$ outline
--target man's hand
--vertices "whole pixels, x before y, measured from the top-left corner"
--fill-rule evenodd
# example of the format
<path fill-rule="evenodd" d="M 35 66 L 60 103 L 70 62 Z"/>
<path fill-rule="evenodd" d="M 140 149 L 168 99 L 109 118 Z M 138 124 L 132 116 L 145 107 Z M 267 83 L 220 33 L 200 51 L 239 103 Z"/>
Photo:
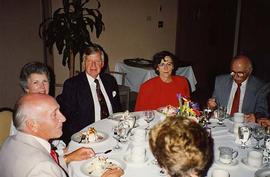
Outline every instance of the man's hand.
<path fill-rule="evenodd" d="M 245 122 L 249 122 L 254 123 L 256 122 L 256 118 L 254 114 L 245 114 L 244 117 Z"/>
<path fill-rule="evenodd" d="M 105 171 L 101 177 L 119 177 L 123 175 L 124 173 L 124 171 L 120 168 L 112 168 L 114 169 L 109 169 Z"/>
<path fill-rule="evenodd" d="M 64 156 L 65 161 L 67 164 L 72 161 L 76 161 L 85 160 L 90 158 L 96 155 L 95 154 L 95 153 L 92 148 L 91 148 L 82 147 Z"/>
<path fill-rule="evenodd" d="M 270 126 L 270 120 L 267 118 L 260 118 L 257 120 L 258 124 L 259 124 L 264 127 L 266 127 Z"/>
<path fill-rule="evenodd" d="M 214 98 L 209 98 L 207 102 L 208 109 L 209 107 L 212 111 L 213 110 L 217 107 L 216 99 Z"/>

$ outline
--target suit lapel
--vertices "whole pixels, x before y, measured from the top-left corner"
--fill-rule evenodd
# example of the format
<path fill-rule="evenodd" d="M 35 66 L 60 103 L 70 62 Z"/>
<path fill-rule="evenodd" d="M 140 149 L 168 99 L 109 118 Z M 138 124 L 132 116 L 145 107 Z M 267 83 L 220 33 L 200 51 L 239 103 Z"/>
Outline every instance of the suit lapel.
<path fill-rule="evenodd" d="M 80 89 L 82 97 L 81 95 L 80 99 L 86 100 L 83 102 L 88 103 L 93 103 L 94 101 L 92 95 L 91 89 L 89 83 L 87 79 L 86 74 L 84 71 L 81 76 L 81 89 Z M 93 106 L 93 108 L 94 110 L 94 105 L 93 105 L 92 104 L 88 106 Z"/>
<path fill-rule="evenodd" d="M 223 90 L 224 96 L 224 105 L 228 105 L 229 97 L 230 99 L 230 94 L 233 82 L 232 78 L 230 76 L 226 82 L 226 86 L 222 89 L 225 89 Z"/>
<path fill-rule="evenodd" d="M 254 96 L 250 94 L 254 94 L 253 88 L 252 86 L 252 82 L 253 78 L 251 75 L 248 79 L 245 92 L 244 99 L 243 98 L 242 112 L 246 112 L 247 109 L 248 111 L 249 103 L 248 99 L 250 98 L 254 98 Z M 254 99 L 253 101 L 255 101 Z"/>

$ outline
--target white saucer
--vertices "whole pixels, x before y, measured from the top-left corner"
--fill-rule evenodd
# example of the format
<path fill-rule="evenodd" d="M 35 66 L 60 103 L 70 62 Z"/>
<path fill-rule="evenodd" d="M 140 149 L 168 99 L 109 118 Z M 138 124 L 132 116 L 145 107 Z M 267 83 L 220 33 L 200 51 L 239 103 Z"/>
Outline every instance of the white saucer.
<path fill-rule="evenodd" d="M 222 162 L 218 159 L 219 160 L 215 160 L 215 164 L 219 165 L 220 166 L 224 166 L 228 167 L 231 166 L 236 166 L 238 164 L 238 160 L 237 159 L 233 159 L 231 162 L 231 163 L 226 164 Z"/>
<path fill-rule="evenodd" d="M 249 168 L 253 168 L 251 169 L 256 170 L 264 167 L 264 164 L 263 164 L 259 167 L 252 166 L 248 164 L 247 159 L 248 158 L 244 158 L 241 160 L 242 164 L 245 164 L 243 165 Z"/>
<path fill-rule="evenodd" d="M 260 169 L 255 172 L 255 177 L 265 177 L 270 176 L 270 169 L 268 168 L 263 168 L 265 169 Z"/>
<path fill-rule="evenodd" d="M 144 162 L 137 162 L 132 160 L 130 155 L 128 154 L 123 157 L 123 158 L 126 163 L 132 165 L 143 165 L 147 163 L 149 159 L 147 158 L 149 157 L 145 157 L 145 158 Z"/>

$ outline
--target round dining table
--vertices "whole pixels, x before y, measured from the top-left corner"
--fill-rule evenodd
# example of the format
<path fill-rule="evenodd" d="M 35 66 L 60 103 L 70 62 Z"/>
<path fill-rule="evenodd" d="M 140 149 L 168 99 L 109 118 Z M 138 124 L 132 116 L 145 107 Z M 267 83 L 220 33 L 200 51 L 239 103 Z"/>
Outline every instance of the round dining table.
<path fill-rule="evenodd" d="M 113 127 L 117 125 L 118 121 L 113 119 L 104 119 L 96 122 L 88 126 L 81 130 L 81 132 L 86 131 L 90 127 L 94 127 L 98 132 L 102 132 L 106 135 L 104 140 L 98 142 L 92 143 L 79 143 L 72 140 L 71 141 L 68 146 L 68 151 L 70 152 L 79 148 L 80 147 L 91 147 L 96 153 L 103 152 L 109 150 L 113 150 L 106 154 L 99 154 L 99 155 L 107 157 L 110 159 L 115 159 L 123 164 L 125 173 L 122 177 L 151 177 L 166 176 L 163 171 L 157 164 L 150 150 L 147 137 L 145 142 L 146 152 L 146 158 L 145 162 L 139 163 L 135 163 L 127 161 L 125 157 L 129 151 L 128 150 L 129 145 L 132 141 L 132 139 L 125 143 L 119 143 L 121 148 L 120 150 L 114 151 L 113 148 L 117 142 L 113 137 Z M 230 177 L 254 177 L 255 172 L 259 168 L 252 167 L 247 165 L 243 163 L 247 155 L 248 151 L 251 151 L 253 144 L 251 143 L 244 149 L 241 148 L 240 145 L 235 142 L 235 136 L 233 132 L 232 134 L 233 122 L 229 119 L 224 121 L 225 124 L 221 126 L 217 124 L 217 122 L 214 118 L 208 126 L 211 130 L 211 133 L 214 140 L 214 159 L 213 163 L 205 176 L 210 177 L 214 169 L 225 169 L 230 173 Z M 233 163 L 226 165 L 219 162 L 219 153 L 218 146 L 227 146 L 232 148 L 238 152 L 238 156 L 233 160 Z M 68 166 L 69 174 L 72 177 L 87 177 L 91 176 L 83 172 L 82 167 L 87 163 L 89 163 L 89 158 L 88 160 L 71 162 Z M 130 114 L 134 114 L 137 118 L 137 122 L 138 128 L 147 128 L 147 123 L 143 119 L 143 112 L 134 112 Z M 154 120 L 149 125 L 152 126 L 158 122 L 163 120 L 165 117 L 163 114 L 156 112 Z"/>

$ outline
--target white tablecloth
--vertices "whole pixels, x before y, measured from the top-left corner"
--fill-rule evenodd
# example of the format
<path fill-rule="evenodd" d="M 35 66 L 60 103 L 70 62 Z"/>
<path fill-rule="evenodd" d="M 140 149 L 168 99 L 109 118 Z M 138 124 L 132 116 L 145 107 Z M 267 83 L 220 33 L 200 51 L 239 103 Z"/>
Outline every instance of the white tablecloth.
<path fill-rule="evenodd" d="M 226 127 L 219 127 L 213 128 L 211 129 L 212 133 L 212 136 L 214 140 L 214 154 L 215 158 L 214 162 L 208 172 L 208 173 L 207 177 L 211 177 L 212 170 L 215 169 L 223 169 L 227 170 L 230 174 L 230 177 L 254 177 L 254 174 L 257 169 L 256 168 L 247 166 L 241 162 L 243 158 L 246 158 L 247 156 L 248 151 L 254 150 L 252 148 L 254 145 L 255 141 L 251 138 L 248 144 L 248 148 L 242 149 L 241 149 L 240 145 L 235 143 L 235 136 L 232 132 L 233 126 L 233 122 L 229 120 L 225 120 L 225 123 Z M 238 152 L 238 156 L 236 157 L 236 161 L 237 161 L 236 165 L 230 166 L 232 165 L 224 165 L 220 163 L 217 163 L 217 161 L 219 156 L 219 152 L 218 147 L 220 147 L 221 146 L 227 146 L 232 148 L 236 151 Z M 210 127 L 216 125 L 216 121 L 214 121 L 210 126 Z"/>
<path fill-rule="evenodd" d="M 255 172 L 257 169 L 252 167 L 248 167 L 241 162 L 242 158 L 247 157 L 247 152 L 251 150 L 251 148 L 241 149 L 239 145 L 234 142 L 234 135 L 228 131 L 232 126 L 232 122 L 228 120 L 229 121 L 225 121 L 226 127 L 220 127 L 212 128 L 212 135 L 214 139 L 215 158 L 218 158 L 219 155 L 217 150 L 219 146 L 227 146 L 231 147 L 239 153 L 236 159 L 238 163 L 233 166 L 216 164 L 218 163 L 214 162 L 208 172 L 207 177 L 211 177 L 211 173 L 213 169 L 225 169 L 230 172 L 230 177 L 253 177 Z M 75 142 L 71 141 L 68 147 L 68 151 L 72 151 L 80 147 L 85 146 L 91 147 L 97 152 L 102 152 L 112 148 L 116 144 L 116 140 L 112 136 L 112 127 L 118 123 L 114 120 L 104 119 L 91 125 L 91 127 L 95 127 L 98 131 L 106 132 L 109 136 L 109 138 L 103 142 L 83 145 Z M 146 141 L 148 161 L 142 164 L 132 164 L 126 163 L 126 167 L 124 177 L 156 177 L 161 175 L 159 173 L 161 169 L 158 166 L 153 164 L 153 157 L 151 153 L 149 148 L 148 141 Z M 87 161 L 80 161 L 78 162 L 71 162 L 69 165 L 69 173 L 71 177 L 88 177 L 81 172 L 81 166 Z M 127 144 L 120 144 L 122 150 L 118 152 L 112 152 L 106 155 L 107 156 L 113 158 L 119 159 L 123 161 L 123 158 L 126 153 Z M 156 114 L 157 115 L 156 119 L 151 123 L 154 124 L 162 119 L 162 115 Z M 134 114 L 141 115 L 141 112 L 135 112 Z M 214 121 L 210 126 L 217 124 Z M 143 119 L 139 122 L 144 122 Z M 83 129 L 84 131 L 87 127 Z"/>
<path fill-rule="evenodd" d="M 68 146 L 68 150 L 71 151 L 83 146 L 91 146 L 95 151 L 96 152 L 101 152 L 114 148 L 112 147 L 116 145 L 116 140 L 111 136 L 113 135 L 112 131 L 112 127 L 118 123 L 114 120 L 107 119 L 103 119 L 91 125 L 91 127 L 95 127 L 97 131 L 99 131 L 106 132 L 109 136 L 109 137 L 106 141 L 94 144 L 86 145 L 81 145 L 75 142 L 71 141 L 69 145 Z M 155 177 L 159 176 L 159 173 L 161 169 L 156 165 L 155 165 L 151 162 L 154 158 L 149 149 L 148 142 L 149 141 L 145 142 L 147 147 L 147 154 L 148 160 L 146 163 L 142 164 L 130 164 L 126 163 L 126 167 L 124 176 L 122 177 Z M 86 175 L 82 173 L 80 169 L 82 164 L 86 162 L 84 161 L 80 161 L 78 162 L 71 162 L 68 167 L 69 171 L 69 175 L 72 177 L 87 177 Z M 128 143 L 124 144 L 119 143 L 122 148 L 119 152 L 115 152 L 113 151 L 106 155 L 109 157 L 122 160 L 122 162 L 127 149 Z M 156 119 L 149 124 L 153 124 L 160 120 L 160 118 L 156 113 Z M 141 125 L 145 126 L 147 125 L 145 121 L 143 120 L 139 120 Z M 141 115 L 141 112 L 136 112 L 135 114 Z M 87 128 L 87 127 L 83 129 L 84 130 L 88 129 Z"/>
<path fill-rule="evenodd" d="M 156 76 L 157 76 L 154 70 L 150 68 L 142 68 L 129 66 L 123 63 L 119 62 L 115 64 L 115 71 L 119 72 L 123 72 L 127 74 L 126 77 L 125 81 L 125 85 L 130 87 L 132 91 L 138 92 L 141 84 L 150 79 Z M 197 82 L 193 70 L 191 66 L 187 66 L 189 67 L 179 67 L 176 72 L 176 76 L 177 75 L 185 76 L 188 80 L 190 84 L 192 92 L 196 90 L 195 84 L 196 86 Z M 119 75 L 115 75 L 118 84 L 121 84 L 122 79 Z"/>

